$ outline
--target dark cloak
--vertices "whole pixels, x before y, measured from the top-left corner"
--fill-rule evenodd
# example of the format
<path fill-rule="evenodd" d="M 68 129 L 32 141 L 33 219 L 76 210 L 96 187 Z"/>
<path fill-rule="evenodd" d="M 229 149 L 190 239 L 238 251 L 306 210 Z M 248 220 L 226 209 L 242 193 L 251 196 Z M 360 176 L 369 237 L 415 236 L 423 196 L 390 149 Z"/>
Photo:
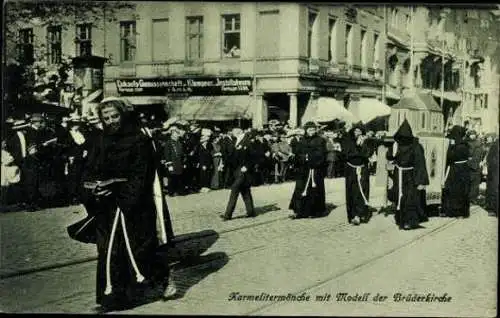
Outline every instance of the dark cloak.
<path fill-rule="evenodd" d="M 316 135 L 312 136 L 306 136 L 299 141 L 296 145 L 295 151 L 296 165 L 296 180 L 295 187 L 289 207 L 299 218 L 310 217 L 316 217 L 323 216 L 326 211 L 325 194 L 325 185 L 324 183 L 327 153 L 326 140 L 319 136 Z M 312 177 L 314 180 L 315 187 L 314 188 L 312 180 L 308 181 L 311 171 L 313 171 Z M 305 190 L 305 196 L 302 195 Z"/>
<path fill-rule="evenodd" d="M 426 195 L 416 188 L 420 185 L 429 185 L 429 178 L 427 173 L 425 156 L 423 147 L 413 135 L 411 127 L 406 119 L 393 137 L 397 143 L 397 151 L 394 157 L 390 154 L 390 159 L 394 161 L 395 168 L 394 181 L 395 200 L 396 208 L 395 218 L 396 224 L 402 227 L 407 226 L 411 228 L 417 227 L 420 221 L 426 220 L 422 197 Z M 400 194 L 401 198 L 399 208 L 397 207 Z M 400 172 L 401 174 L 401 186 L 400 183 Z M 404 168 L 413 168 L 407 170 Z"/>
<path fill-rule="evenodd" d="M 106 258 L 114 217 L 118 206 L 123 213 L 130 246 L 138 268 L 140 272 L 147 280 L 156 278 L 161 275 L 158 271 L 160 267 L 157 263 L 156 250 L 159 244 L 156 225 L 156 212 L 154 200 L 153 185 L 155 175 L 156 163 L 155 153 L 150 139 L 141 132 L 138 127 L 132 124 L 128 125 L 124 123 L 121 130 L 114 134 L 110 134 L 105 131 L 97 136 L 94 144 L 89 153 L 89 157 L 83 175 L 83 181 L 93 182 L 99 180 L 105 180 L 113 178 L 127 178 L 127 182 L 113 187 L 113 195 L 97 200 L 87 190 L 83 190 L 83 201 L 89 214 L 96 216 L 98 258 L 96 284 L 96 298 L 98 304 L 102 304 L 106 282 Z M 126 248 L 124 232 L 119 225 L 116 232 L 110 259 L 111 268 L 112 296 L 119 297 L 127 297 L 137 283 Z"/>
<path fill-rule="evenodd" d="M 445 181 L 442 196 L 442 212 L 446 215 L 452 217 L 468 217 L 470 213 L 470 184 L 471 180 L 470 173 L 470 169 L 467 163 L 470 156 L 469 144 L 464 140 L 466 133 L 465 128 L 460 126 L 453 126 L 447 138 L 455 141 L 455 144 L 450 144 L 447 152 L 446 165 L 447 174 L 448 176 Z"/>
<path fill-rule="evenodd" d="M 345 183 L 346 203 L 348 223 L 357 216 L 363 220 L 367 221 L 369 217 L 369 210 L 365 200 L 369 201 L 369 187 L 370 185 L 368 164 L 369 160 L 369 148 L 366 142 L 357 146 L 353 131 L 357 128 L 364 130 L 361 125 L 354 125 L 348 134 L 344 135 L 341 145 L 342 149 L 342 155 L 345 159 Z M 356 168 L 351 167 L 354 166 L 361 167 L 360 177 L 361 190 L 358 182 Z"/>

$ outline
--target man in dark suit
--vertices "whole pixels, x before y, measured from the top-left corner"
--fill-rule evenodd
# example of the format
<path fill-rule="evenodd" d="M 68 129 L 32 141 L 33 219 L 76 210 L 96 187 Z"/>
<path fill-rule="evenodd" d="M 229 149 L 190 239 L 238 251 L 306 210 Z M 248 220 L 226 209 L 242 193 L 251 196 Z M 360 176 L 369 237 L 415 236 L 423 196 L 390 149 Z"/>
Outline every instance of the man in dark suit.
<path fill-rule="evenodd" d="M 184 166 L 184 145 L 180 139 L 179 126 L 172 126 L 170 129 L 170 135 L 164 143 L 163 148 L 163 155 L 162 157 L 168 179 L 168 193 L 171 197 L 177 194 L 185 194 L 185 189 L 183 179 L 185 171 Z"/>
<path fill-rule="evenodd" d="M 232 184 L 233 180 L 233 174 L 234 170 L 233 163 L 234 162 L 232 158 L 234 154 L 235 149 L 236 137 L 233 136 L 232 131 L 228 131 L 222 139 L 221 142 L 222 161 L 224 166 L 223 175 L 223 184 L 225 188 L 230 188 Z"/>
<path fill-rule="evenodd" d="M 252 133 L 244 133 L 240 128 L 235 128 L 232 133 L 236 137 L 236 141 L 234 154 L 232 157 L 232 162 L 234 165 L 234 180 L 231 189 L 231 194 L 227 205 L 225 214 L 220 216 L 224 221 L 231 220 L 235 208 L 238 196 L 241 193 L 243 199 L 246 207 L 247 217 L 255 217 L 256 215 L 254 208 L 253 199 L 251 193 L 251 186 L 252 182 L 251 177 L 251 169 L 253 162 L 251 145 Z"/>

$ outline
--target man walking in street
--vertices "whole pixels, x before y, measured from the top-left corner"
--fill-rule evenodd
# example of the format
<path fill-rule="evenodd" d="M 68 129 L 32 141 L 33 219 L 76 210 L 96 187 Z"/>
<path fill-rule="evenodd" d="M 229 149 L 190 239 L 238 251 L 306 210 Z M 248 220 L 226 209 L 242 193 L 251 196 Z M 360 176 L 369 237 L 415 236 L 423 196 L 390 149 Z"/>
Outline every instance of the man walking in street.
<path fill-rule="evenodd" d="M 251 190 L 252 181 L 251 174 L 251 168 L 254 163 L 252 156 L 251 142 L 252 136 L 250 132 L 245 133 L 239 128 L 235 128 L 232 132 L 236 138 L 235 151 L 232 158 L 234 166 L 234 178 L 228 203 L 226 209 L 225 214 L 220 216 L 223 221 L 231 220 L 239 194 L 241 194 L 246 207 L 247 217 L 255 217 L 256 213 L 254 209 L 254 205 Z"/>

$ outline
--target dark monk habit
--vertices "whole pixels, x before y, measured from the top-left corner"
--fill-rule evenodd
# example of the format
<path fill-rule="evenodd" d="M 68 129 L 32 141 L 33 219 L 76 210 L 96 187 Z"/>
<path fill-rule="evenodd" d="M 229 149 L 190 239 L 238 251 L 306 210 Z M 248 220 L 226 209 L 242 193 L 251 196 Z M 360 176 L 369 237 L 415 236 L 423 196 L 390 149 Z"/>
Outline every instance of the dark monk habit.
<path fill-rule="evenodd" d="M 297 165 L 295 190 L 288 208 L 294 211 L 292 218 L 296 219 L 310 217 L 320 217 L 324 215 L 326 211 L 325 196 L 325 186 L 324 182 L 326 169 L 326 156 L 327 152 L 326 145 L 326 140 L 316 134 L 315 129 L 317 128 L 314 123 L 309 122 L 304 125 L 305 134 L 304 138 L 297 143 L 295 156 Z"/>
<path fill-rule="evenodd" d="M 368 145 L 364 140 L 364 127 L 360 124 L 355 124 L 345 136 L 342 142 L 342 154 L 345 158 L 346 163 L 345 170 L 345 179 L 346 203 L 348 222 L 358 226 L 361 222 L 365 223 L 368 222 L 369 216 L 368 204 L 369 198 L 369 172 L 368 168 L 369 150 Z"/>
<path fill-rule="evenodd" d="M 467 164 L 470 154 L 468 142 L 464 140 L 466 133 L 465 127 L 454 125 L 447 137 L 451 141 L 448 149 L 446 163 L 446 170 L 444 186 L 442 197 L 442 212 L 449 217 L 469 217 L 470 209 L 470 169 Z"/>
<path fill-rule="evenodd" d="M 394 162 L 395 169 L 394 182 L 394 188 L 396 192 L 396 207 L 395 220 L 400 229 L 406 230 L 416 228 L 420 222 L 420 218 L 424 213 L 422 204 L 420 191 L 424 189 L 424 186 L 429 185 L 429 181 L 425 161 L 424 149 L 413 135 L 412 130 L 406 118 L 394 136 L 396 143 L 397 150 L 394 156 L 392 152 L 388 152 L 388 159 Z"/>

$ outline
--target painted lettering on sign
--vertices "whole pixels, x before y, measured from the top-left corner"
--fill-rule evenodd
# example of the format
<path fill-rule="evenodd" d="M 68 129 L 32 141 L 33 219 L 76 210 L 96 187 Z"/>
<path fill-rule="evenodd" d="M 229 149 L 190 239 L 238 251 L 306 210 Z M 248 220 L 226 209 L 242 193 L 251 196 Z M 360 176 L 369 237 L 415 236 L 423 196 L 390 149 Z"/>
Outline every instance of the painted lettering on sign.
<path fill-rule="evenodd" d="M 119 93 L 124 94 L 130 93 L 135 94 L 178 94 L 178 93 L 194 95 L 213 95 L 236 94 L 248 94 L 252 89 L 252 78 L 223 78 L 215 77 L 214 78 L 162 79 L 120 79 L 116 80 L 117 89 Z"/>

